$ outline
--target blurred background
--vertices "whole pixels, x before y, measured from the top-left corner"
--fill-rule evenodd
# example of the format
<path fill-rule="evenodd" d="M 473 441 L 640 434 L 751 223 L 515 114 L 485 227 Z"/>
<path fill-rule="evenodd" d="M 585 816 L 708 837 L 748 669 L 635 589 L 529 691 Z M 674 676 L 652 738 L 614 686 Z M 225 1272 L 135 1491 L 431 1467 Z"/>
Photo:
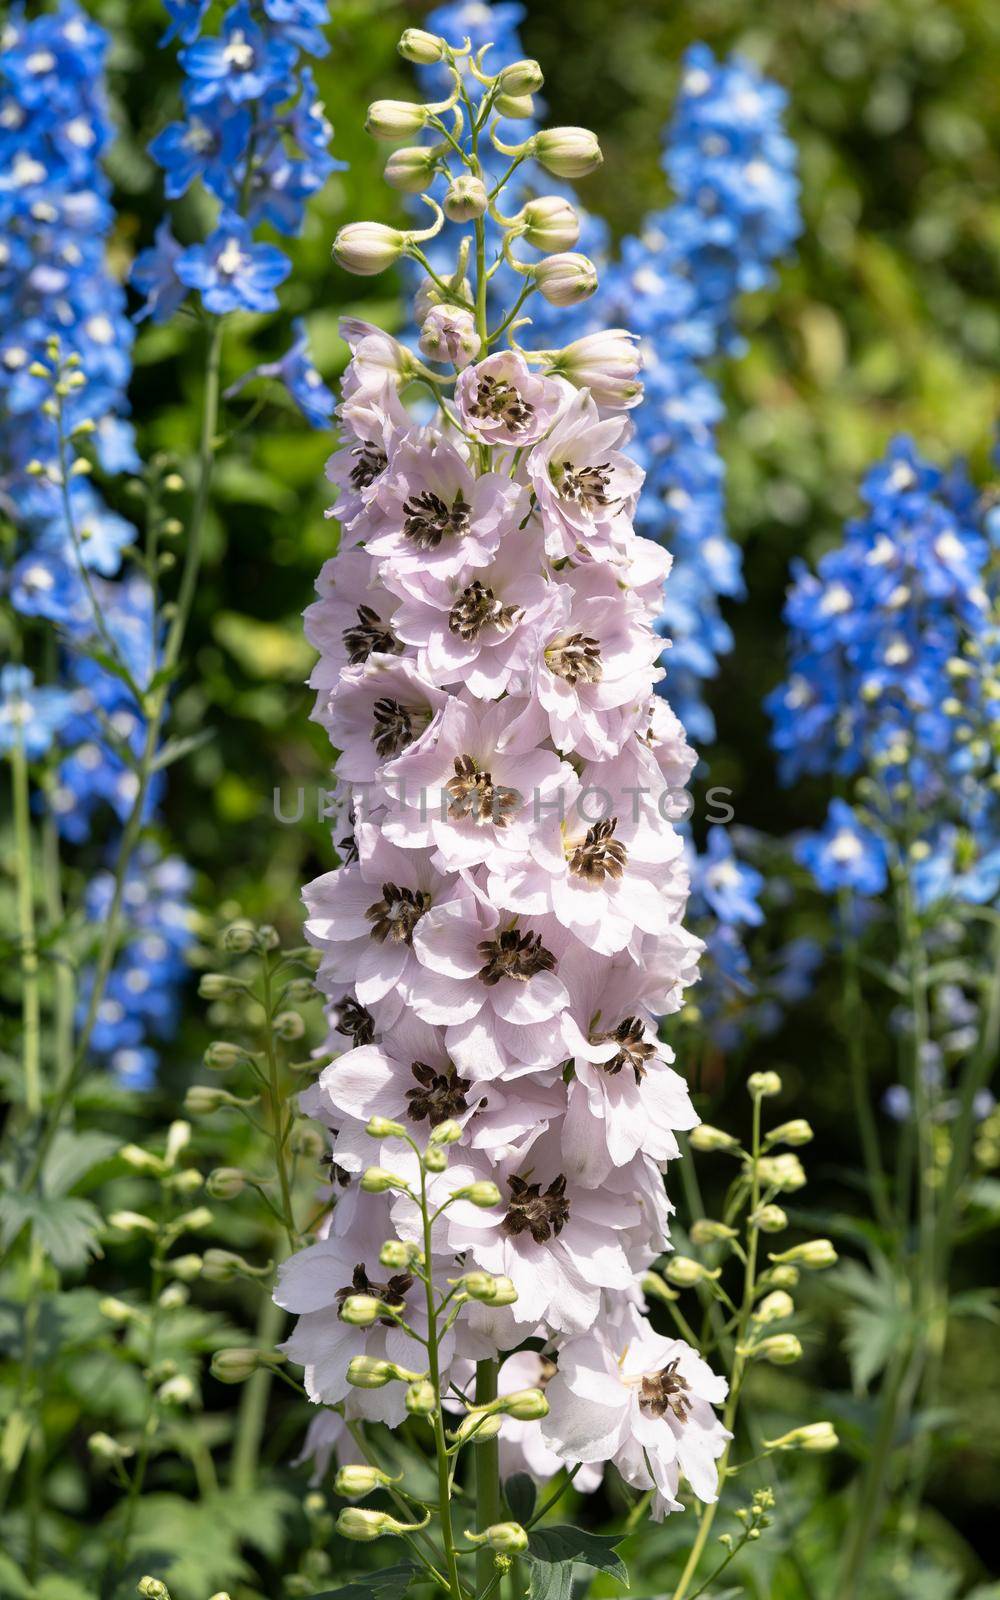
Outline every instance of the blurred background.
<path fill-rule="evenodd" d="M 761 700 L 783 674 L 782 602 L 791 558 L 816 559 L 857 509 L 857 479 L 894 433 L 911 432 L 934 461 L 965 454 L 981 479 L 987 470 L 998 408 L 1000 324 L 1000 9 L 988 0 L 686 0 L 552 0 L 528 8 L 523 43 L 546 67 L 549 120 L 593 126 L 606 152 L 604 169 L 580 185 L 582 202 L 607 220 L 616 239 L 640 228 L 644 213 L 670 199 L 660 162 L 661 133 L 673 107 L 683 50 L 694 41 L 745 52 L 789 92 L 788 128 L 800 151 L 805 231 L 774 287 L 741 303 L 746 353 L 717 369 L 728 412 L 720 433 L 727 470 L 730 532 L 743 548 L 749 599 L 724 607 L 737 643 L 708 694 L 720 735 L 705 755 L 706 783 L 730 787 L 737 822 L 778 836 L 822 819 L 827 796 L 778 788 Z M 300 884 L 332 864 L 327 828 L 316 809 L 330 766 L 325 734 L 307 720 L 313 695 L 304 683 L 313 660 L 299 621 L 321 563 L 334 548 L 322 469 L 330 441 L 306 430 L 290 407 L 244 435 L 219 472 L 210 543 L 191 628 L 190 672 L 176 693 L 176 733 L 215 732 L 170 778 L 166 831 L 198 873 L 197 905 L 297 928 Z M 347 280 L 330 265 L 330 242 L 339 223 L 359 216 L 401 221 L 397 197 L 381 183 L 382 152 L 362 133 L 363 107 L 375 96 L 412 94 L 409 72 L 394 51 L 401 28 L 424 20 L 421 4 L 333 4 L 332 51 L 316 72 L 336 132 L 333 153 L 350 164 L 315 202 L 282 300 L 289 316 L 307 312 L 317 366 L 332 382 L 347 356 L 335 326 L 345 308 L 392 328 L 405 320 L 397 282 Z M 173 49 L 158 49 L 164 19 L 159 0 L 92 0 L 90 8 L 117 40 L 110 73 L 122 135 L 110 155 L 120 222 L 113 248 L 123 271 L 162 217 L 161 180 L 144 147 L 175 112 L 179 81 Z M 972 1564 L 988 1557 L 1000 1484 L 1000 1369 L 995 1326 L 966 1322 L 948 1357 L 947 1400 L 958 1416 L 953 1449 L 931 1486 L 931 1499 Z M 820 1138 L 810 1155 L 810 1208 L 862 1206 L 847 1169 L 857 1158 L 837 1036 L 821 968 L 813 997 L 739 1066 L 780 1068 L 792 1103 L 814 1121 Z M 145 426 L 139 449 L 191 453 L 201 354 L 182 326 L 144 327 L 137 345 L 134 405 Z M 811 1374 L 762 1378 L 783 1389 L 782 1409 L 795 1411 L 795 1387 L 809 1376 L 824 1392 L 849 1388 L 841 1331 L 832 1316 L 813 1340 Z M 189 1021 L 149 1102 L 151 1120 L 180 1097 L 207 1039 L 202 1027 Z M 839 1393 L 821 1412 L 863 1435 L 867 1420 Z M 174 208 L 179 238 L 195 234 L 197 196 Z M 274 795 L 294 818 L 302 791 L 304 815 L 292 825 L 275 820 Z M 249 364 L 235 334 L 229 353 L 233 375 Z M 274 355 L 288 347 L 289 327 L 274 326 Z"/>

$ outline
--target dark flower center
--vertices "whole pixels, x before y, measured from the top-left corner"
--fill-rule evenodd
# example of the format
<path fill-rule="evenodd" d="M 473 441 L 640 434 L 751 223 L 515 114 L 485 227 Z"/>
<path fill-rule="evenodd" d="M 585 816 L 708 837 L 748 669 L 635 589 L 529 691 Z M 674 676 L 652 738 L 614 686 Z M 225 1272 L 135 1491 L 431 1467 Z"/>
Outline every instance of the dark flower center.
<path fill-rule="evenodd" d="M 484 959 L 484 964 L 477 975 L 485 984 L 492 986 L 506 978 L 526 982 L 541 972 L 554 971 L 557 959 L 542 945 L 540 934 L 520 933 L 516 926 L 502 932 L 496 939 L 479 942 L 478 948 Z"/>
<path fill-rule="evenodd" d="M 357 623 L 344 630 L 343 639 L 350 664 L 355 665 L 364 663 L 372 653 L 400 654 L 404 646 L 395 639 L 390 629 L 372 608 L 362 605 L 357 608 Z"/>
<path fill-rule="evenodd" d="M 626 847 L 613 837 L 619 820 L 615 817 L 597 822 L 588 831 L 582 843 L 578 844 L 569 859 L 569 869 L 573 874 L 590 882 L 600 884 L 607 878 L 617 880 L 622 878 L 627 861 Z"/>
<path fill-rule="evenodd" d="M 384 883 L 382 887 L 382 898 L 366 909 L 365 916 L 372 923 L 371 936 L 379 942 L 404 943 L 410 946 L 416 924 L 431 905 L 431 897 L 429 893 L 395 885 L 391 883 Z"/>
<path fill-rule="evenodd" d="M 454 819 L 470 817 L 477 823 L 491 822 L 501 828 L 506 826 L 517 807 L 519 797 L 516 791 L 494 784 L 490 772 L 479 769 L 474 758 L 467 754 L 454 759 L 454 774 L 444 786 L 450 797 L 448 804 L 448 816 Z"/>
<path fill-rule="evenodd" d="M 330 1181 L 342 1188 L 348 1188 L 352 1179 L 349 1172 L 338 1164 L 330 1152 L 322 1158 L 322 1163 L 329 1171 Z"/>
<path fill-rule="evenodd" d="M 485 374 L 479 379 L 475 398 L 469 408 L 471 414 L 476 417 L 498 421 L 513 432 L 523 431 L 529 424 L 534 414 L 534 407 L 520 395 L 514 386 Z"/>
<path fill-rule="evenodd" d="M 350 482 L 356 491 L 360 491 L 369 486 L 380 476 L 387 466 L 387 454 L 371 441 L 366 440 L 352 449 L 351 454 L 356 460 L 356 464 L 350 471 Z"/>
<path fill-rule="evenodd" d="M 337 850 L 343 865 L 359 861 L 359 851 L 356 836 L 353 832 L 340 839 L 337 844 Z"/>
<path fill-rule="evenodd" d="M 422 549 L 436 549 L 447 535 L 463 536 L 469 531 L 471 507 L 459 491 L 450 507 L 434 492 L 425 490 L 404 502 L 404 534 Z"/>
<path fill-rule="evenodd" d="M 544 1243 L 554 1236 L 558 1236 L 569 1219 L 570 1205 L 565 1196 L 566 1178 L 561 1173 L 543 1193 L 540 1183 L 531 1184 L 516 1175 L 509 1178 L 510 1203 L 503 1224 L 504 1231 L 513 1237 L 529 1231 L 535 1243 Z"/>
<path fill-rule="evenodd" d="M 406 1092 L 408 1118 L 416 1122 L 429 1121 L 432 1127 L 463 1114 L 468 1108 L 467 1092 L 470 1087 L 470 1081 L 460 1077 L 452 1064 L 442 1073 L 419 1060 L 411 1063 L 411 1071 L 417 1086 Z"/>
<path fill-rule="evenodd" d="M 380 698 L 373 704 L 373 727 L 371 737 L 379 757 L 384 759 L 396 753 L 410 743 L 413 737 L 413 712 L 392 698 Z"/>
<path fill-rule="evenodd" d="M 687 1381 L 678 1371 L 678 1362 L 675 1358 L 659 1373 L 643 1376 L 640 1392 L 640 1408 L 652 1417 L 663 1418 L 670 1412 L 682 1423 L 687 1422 L 691 1403 L 688 1398 L 689 1386 Z"/>
<path fill-rule="evenodd" d="M 551 671 L 565 680 L 574 688 L 579 681 L 593 685 L 601 681 L 603 670 L 599 641 L 578 632 L 557 637 L 545 650 L 545 659 Z"/>
<path fill-rule="evenodd" d="M 369 1279 L 364 1264 L 355 1265 L 351 1284 L 336 1290 L 336 1298 L 341 1311 L 347 1299 L 355 1295 L 368 1295 L 381 1301 L 399 1312 L 404 1308 L 406 1294 L 414 1282 L 410 1274 L 396 1274 L 385 1284 L 372 1283 Z M 379 1319 L 380 1324 L 389 1327 L 396 1326 L 393 1318 L 386 1316 Z"/>
<path fill-rule="evenodd" d="M 340 1032 L 353 1038 L 355 1047 L 370 1044 L 375 1038 L 375 1023 L 372 1014 L 352 996 L 345 995 L 340 1002 L 334 1005 L 332 1013 L 335 1027 Z"/>
<path fill-rule="evenodd" d="M 628 1067 L 632 1070 L 638 1085 L 646 1074 L 646 1064 L 656 1053 L 655 1047 L 646 1040 L 642 1021 L 633 1016 L 623 1019 L 613 1031 L 595 1036 L 595 1044 L 610 1040 L 619 1044 L 621 1048 L 615 1056 L 600 1065 L 610 1075 L 616 1075 Z"/>
<path fill-rule="evenodd" d="M 503 604 L 495 595 L 492 589 L 483 585 L 479 580 L 474 580 L 462 593 L 451 609 L 449 616 L 449 629 L 467 643 L 476 639 L 484 627 L 492 626 L 503 632 L 508 631 L 522 613 L 522 608 Z"/>
<path fill-rule="evenodd" d="M 589 512 L 598 507 L 606 507 L 612 503 L 607 491 L 611 483 L 612 473 L 610 463 L 593 466 L 576 467 L 572 462 L 561 462 L 562 475 L 558 486 L 561 497 L 579 504 Z"/>

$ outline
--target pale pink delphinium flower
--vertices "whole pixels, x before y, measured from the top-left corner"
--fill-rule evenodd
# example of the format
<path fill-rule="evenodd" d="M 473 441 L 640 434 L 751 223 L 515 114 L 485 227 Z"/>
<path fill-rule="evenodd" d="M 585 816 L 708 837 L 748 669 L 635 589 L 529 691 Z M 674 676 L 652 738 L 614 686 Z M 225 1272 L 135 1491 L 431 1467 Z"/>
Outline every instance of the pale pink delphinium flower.
<path fill-rule="evenodd" d="M 566 397 L 559 383 L 533 373 L 520 353 L 509 350 L 497 352 L 463 371 L 456 384 L 455 397 L 461 422 L 468 433 L 485 444 L 519 449 L 534 443 L 549 431 Z"/>
<path fill-rule="evenodd" d="M 552 559 L 613 559 L 632 535 L 631 516 L 643 477 L 642 470 L 619 447 L 627 441 L 630 424 L 621 416 L 602 419 L 588 391 L 580 391 L 567 406 L 551 433 L 531 450 L 526 462 L 527 474 L 537 500 L 545 532 L 546 548 Z"/>

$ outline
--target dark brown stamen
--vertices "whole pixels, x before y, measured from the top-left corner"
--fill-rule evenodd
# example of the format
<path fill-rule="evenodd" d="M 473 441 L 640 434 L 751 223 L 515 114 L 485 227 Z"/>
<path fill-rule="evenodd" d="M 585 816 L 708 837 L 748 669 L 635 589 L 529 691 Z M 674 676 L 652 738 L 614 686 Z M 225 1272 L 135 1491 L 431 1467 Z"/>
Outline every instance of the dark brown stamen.
<path fill-rule="evenodd" d="M 510 1204 L 502 1226 L 513 1237 L 529 1231 L 534 1242 L 541 1244 L 560 1234 L 570 1216 L 570 1205 L 565 1196 L 566 1178 L 561 1173 L 543 1193 L 540 1183 L 531 1184 L 516 1175 L 509 1178 Z"/>
<path fill-rule="evenodd" d="M 561 497 L 579 504 L 588 511 L 613 504 L 607 492 L 612 478 L 612 470 L 609 462 L 596 466 L 575 467 L 571 462 L 561 462 L 562 474 L 558 486 Z"/>
<path fill-rule="evenodd" d="M 418 1086 L 406 1091 L 407 1117 L 416 1122 L 429 1121 L 432 1127 L 462 1115 L 468 1108 L 467 1093 L 470 1087 L 470 1081 L 459 1076 L 454 1065 L 450 1064 L 445 1071 L 440 1072 L 419 1060 L 411 1063 L 411 1072 Z"/>
<path fill-rule="evenodd" d="M 485 984 L 492 986 L 506 978 L 526 982 L 539 973 L 555 970 L 556 959 L 542 944 L 540 935 L 527 933 L 521 934 L 515 926 L 502 932 L 496 939 L 479 942 L 478 948 L 484 959 L 484 964 L 477 975 Z"/>
<path fill-rule="evenodd" d="M 594 1043 L 609 1041 L 617 1042 L 621 1047 L 616 1055 L 602 1064 L 602 1069 L 610 1075 L 616 1075 L 628 1067 L 632 1070 L 638 1085 L 646 1074 L 646 1063 L 657 1054 L 655 1047 L 646 1040 L 643 1023 L 637 1017 L 625 1017 L 612 1032 L 597 1035 Z"/>
<path fill-rule="evenodd" d="M 373 704 L 373 728 L 371 737 L 380 758 L 384 759 L 395 754 L 411 742 L 413 735 L 413 721 L 411 711 L 392 698 L 381 698 Z"/>
<path fill-rule="evenodd" d="M 450 797 L 448 804 L 448 817 L 455 819 L 470 817 L 477 823 L 491 822 L 499 828 L 506 827 L 516 809 L 519 798 L 517 792 L 500 785 L 494 785 L 491 773 L 479 769 L 474 758 L 468 755 L 454 758 L 454 774 L 444 786 Z"/>
<path fill-rule="evenodd" d="M 375 902 L 366 909 L 365 916 L 372 923 L 371 936 L 379 942 L 404 943 L 410 945 L 417 922 L 430 907 L 432 900 L 429 893 L 395 885 L 385 882 L 382 886 L 382 899 Z"/>
<path fill-rule="evenodd" d="M 360 491 L 367 487 L 379 477 L 387 466 L 387 457 L 385 452 L 371 441 L 364 441 L 352 449 L 351 454 L 357 462 L 350 472 L 350 483 L 355 490 Z"/>
<path fill-rule="evenodd" d="M 512 432 L 521 432 L 528 426 L 534 414 L 534 407 L 521 396 L 513 386 L 489 375 L 484 375 L 479 379 L 474 400 L 469 408 L 471 414 L 476 417 L 499 421 Z"/>
<path fill-rule="evenodd" d="M 617 880 L 622 878 L 627 861 L 626 847 L 614 838 L 618 818 L 600 820 L 590 828 L 581 844 L 577 845 L 569 859 L 569 869 L 571 873 L 590 882 L 601 884 L 607 878 Z"/>
<path fill-rule="evenodd" d="M 462 537 L 469 531 L 471 507 L 459 492 L 450 507 L 434 492 L 425 490 L 404 502 L 404 534 L 422 549 L 436 549 L 447 535 Z"/>
<path fill-rule="evenodd" d="M 545 649 L 545 659 L 552 672 L 566 680 L 573 688 L 579 682 L 594 684 L 601 681 L 603 670 L 599 641 L 578 632 L 566 635 L 561 635 Z"/>
<path fill-rule="evenodd" d="M 372 1014 L 352 996 L 345 995 L 340 1002 L 333 1006 L 332 1013 L 334 1024 L 338 1031 L 353 1038 L 355 1047 L 370 1044 L 375 1038 L 375 1023 Z"/>
<path fill-rule="evenodd" d="M 414 1282 L 410 1274 L 396 1274 L 385 1284 L 372 1283 L 369 1279 L 364 1264 L 355 1265 L 351 1284 L 336 1290 L 336 1300 L 341 1311 L 347 1299 L 355 1295 L 366 1295 L 377 1299 L 399 1313 L 405 1308 L 405 1296 Z M 389 1327 L 396 1326 L 393 1317 L 386 1316 L 378 1319 L 381 1325 Z"/>
<path fill-rule="evenodd" d="M 363 664 L 372 653 L 401 654 L 403 647 L 374 610 L 367 606 L 358 606 L 357 611 L 357 622 L 343 632 L 343 641 L 348 654 L 349 663 L 353 665 Z"/>
<path fill-rule="evenodd" d="M 449 629 L 465 642 L 470 642 L 478 637 L 483 628 L 491 626 L 502 632 L 508 631 L 522 614 L 522 608 L 504 604 L 496 597 L 492 588 L 486 587 L 479 580 L 475 580 L 463 590 L 449 613 Z"/>
<path fill-rule="evenodd" d="M 643 1376 L 640 1392 L 640 1409 L 656 1418 L 663 1418 L 670 1412 L 683 1424 L 689 1417 L 691 1403 L 688 1398 L 689 1386 L 687 1381 L 678 1371 L 678 1360 L 674 1359 L 659 1373 Z"/>

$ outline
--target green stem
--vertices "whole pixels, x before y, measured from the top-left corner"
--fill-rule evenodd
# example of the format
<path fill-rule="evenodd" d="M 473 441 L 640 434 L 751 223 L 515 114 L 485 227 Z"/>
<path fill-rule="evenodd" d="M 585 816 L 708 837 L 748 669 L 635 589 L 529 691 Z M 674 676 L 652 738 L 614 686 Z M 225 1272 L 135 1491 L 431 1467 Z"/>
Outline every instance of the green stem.
<path fill-rule="evenodd" d="M 435 1393 L 435 1406 L 432 1419 L 438 1483 L 438 1512 L 450 1592 L 454 1600 L 463 1600 L 463 1591 L 460 1577 L 451 1512 L 451 1473 L 444 1428 L 438 1330 L 438 1318 L 432 1274 L 433 1248 L 431 1215 L 428 1201 L 426 1172 L 420 1164 L 420 1205 L 423 1229 L 423 1279 L 425 1290 L 428 1332 L 427 1349 L 429 1378 Z"/>
<path fill-rule="evenodd" d="M 236 1493 L 249 1494 L 254 1489 L 272 1382 L 272 1373 L 269 1367 L 259 1367 L 243 1387 L 239 1405 L 231 1464 L 231 1484 Z M 284 1311 L 275 1303 L 269 1289 L 264 1295 L 257 1318 L 255 1343 L 261 1349 L 272 1349 L 280 1339 L 284 1323 Z"/>
<path fill-rule="evenodd" d="M 37 1116 L 41 1108 L 39 969 L 35 922 L 28 765 L 21 733 L 18 728 L 11 755 L 16 863 L 17 911 L 21 963 L 23 1040 L 22 1048 L 25 1106 L 30 1115 Z"/>
<path fill-rule="evenodd" d="M 271 1135 L 282 1203 L 282 1219 L 290 1251 L 295 1251 L 299 1243 L 295 1224 L 286 1154 L 285 1111 L 280 1089 L 278 1060 L 274 1042 L 272 978 L 269 953 L 263 952 L 262 959 L 265 1018 L 264 1023 L 264 1042 L 268 1071 Z"/>
<path fill-rule="evenodd" d="M 879 1222 L 891 1235 L 895 1222 L 882 1161 L 877 1127 L 872 1107 L 866 1052 L 864 1046 L 864 1013 L 858 959 L 859 952 L 850 893 L 845 890 L 840 895 L 840 920 L 843 956 L 843 997 L 844 1029 L 853 1101 L 860 1137 L 870 1198 Z"/>
<path fill-rule="evenodd" d="M 106 1591 L 111 1594 L 123 1577 L 153 1444 L 159 1425 L 159 1407 L 153 1374 L 156 1362 L 160 1312 L 160 1297 L 164 1280 L 164 1267 L 158 1242 L 151 1264 L 150 1317 L 145 1365 L 147 1376 L 147 1408 L 134 1469 L 131 1475 L 122 1520 L 122 1525 L 108 1569 Z"/>
<path fill-rule="evenodd" d="M 475 1463 L 477 1519 L 477 1531 L 481 1532 L 486 1528 L 500 1521 L 502 1514 L 498 1440 L 494 1439 L 476 1445 Z M 478 1361 L 476 1369 L 475 1402 L 477 1406 L 489 1404 L 498 1397 L 498 1361 L 490 1359 Z M 477 1593 L 482 1597 L 495 1572 L 495 1554 L 487 1545 L 478 1549 L 476 1557 L 477 1581 Z"/>

